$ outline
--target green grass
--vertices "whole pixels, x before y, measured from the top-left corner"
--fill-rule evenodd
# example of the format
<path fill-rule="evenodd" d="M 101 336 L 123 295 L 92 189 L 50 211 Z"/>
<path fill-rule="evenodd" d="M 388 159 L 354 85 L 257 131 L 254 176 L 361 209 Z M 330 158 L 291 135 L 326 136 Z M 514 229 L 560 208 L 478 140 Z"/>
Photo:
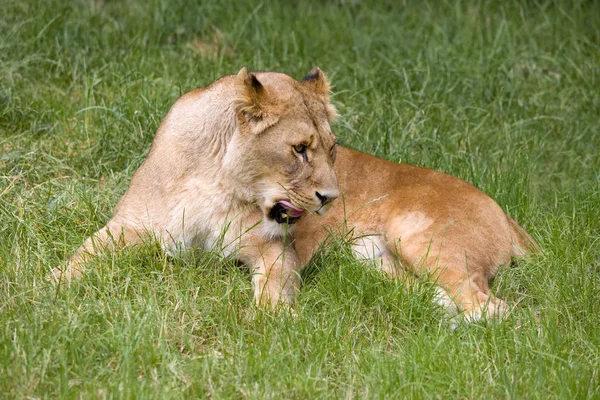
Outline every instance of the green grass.
<path fill-rule="evenodd" d="M 183 397 L 252 398 L 600 398 L 600 8 L 596 1 L 446 2 L 344 0 L 324 2 L 204 2 L 194 6 L 182 0 L 108 1 L 4 0 L 0 20 L 0 395 L 9 398 L 179 398 Z M 342 144 L 395 161 L 427 166 L 464 178 L 489 194 L 539 240 L 545 254 L 502 270 L 494 283 L 494 291 L 517 307 L 506 321 L 460 325 L 454 330 L 434 303 L 431 283 L 419 282 L 407 289 L 402 282 L 389 281 L 353 259 L 341 240 L 316 256 L 304 276 L 304 286 L 293 312 L 269 313 L 253 307 L 249 273 L 216 254 L 186 255 L 179 259 L 168 258 L 152 244 L 97 258 L 93 271 L 70 288 L 54 289 L 43 280 L 50 269 L 68 257 L 84 238 L 104 224 L 148 150 L 156 128 L 172 103 L 183 93 L 247 66 L 252 70 L 277 70 L 300 78 L 318 64 L 335 83 L 333 99 L 343 117 L 333 126 Z"/>

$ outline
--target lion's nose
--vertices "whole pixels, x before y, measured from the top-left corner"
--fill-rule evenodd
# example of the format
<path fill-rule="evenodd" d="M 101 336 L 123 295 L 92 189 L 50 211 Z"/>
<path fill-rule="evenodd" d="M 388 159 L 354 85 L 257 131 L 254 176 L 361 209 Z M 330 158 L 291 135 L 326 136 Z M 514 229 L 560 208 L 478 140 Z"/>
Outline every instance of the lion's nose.
<path fill-rule="evenodd" d="M 335 199 L 339 196 L 339 192 L 327 191 L 329 192 L 324 192 L 322 193 L 316 192 L 316 197 L 320 200 L 322 205 L 324 205 L 331 201 Z"/>

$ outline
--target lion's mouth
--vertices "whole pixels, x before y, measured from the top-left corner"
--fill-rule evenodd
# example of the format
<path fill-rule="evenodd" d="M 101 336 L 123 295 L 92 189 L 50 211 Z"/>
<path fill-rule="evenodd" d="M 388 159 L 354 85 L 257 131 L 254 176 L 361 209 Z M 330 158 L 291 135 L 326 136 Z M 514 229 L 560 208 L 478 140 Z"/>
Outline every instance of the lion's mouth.
<path fill-rule="evenodd" d="M 284 200 L 280 200 L 272 207 L 269 213 L 269 217 L 274 220 L 278 223 L 284 223 L 293 224 L 303 215 L 305 210 L 297 207 L 293 205 L 288 201 Z"/>

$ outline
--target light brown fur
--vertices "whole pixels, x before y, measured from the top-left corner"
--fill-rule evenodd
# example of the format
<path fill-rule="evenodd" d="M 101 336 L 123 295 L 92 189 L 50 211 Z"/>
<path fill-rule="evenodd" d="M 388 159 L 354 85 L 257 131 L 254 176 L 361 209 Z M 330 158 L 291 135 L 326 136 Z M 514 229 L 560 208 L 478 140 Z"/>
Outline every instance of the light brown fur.
<path fill-rule="evenodd" d="M 511 256 L 524 254 L 535 245 L 530 236 L 499 208 L 492 199 L 464 181 L 429 169 L 393 163 L 340 147 L 335 164 L 335 137 L 328 126 L 336 111 L 329 102 L 329 83 L 317 67 L 301 82 L 279 73 L 248 73 L 244 67 L 236 76 L 225 77 L 204 88 L 189 92 L 176 102 L 159 128 L 147 159 L 134 175 L 128 190 L 119 203 L 111 220 L 77 250 L 64 269 L 53 269 L 52 276 L 56 279 L 80 276 L 90 256 L 107 247 L 113 248 L 138 243 L 150 234 L 158 239 L 167 251 L 179 246 L 218 250 L 252 266 L 256 303 L 273 305 L 292 302 L 300 285 L 299 272 L 327 237 L 327 229 L 354 229 L 354 251 L 359 258 L 374 259 L 382 271 L 396 277 L 406 269 L 431 276 L 443 289 L 440 299 L 448 308 L 456 305 L 471 318 L 502 313 L 506 307 L 503 302 L 491 295 L 488 284 L 500 265 L 510 262 Z M 282 200 L 307 211 L 295 225 L 277 224 L 270 213 Z M 342 191 L 343 199 L 332 202 Z"/>
<path fill-rule="evenodd" d="M 507 308 L 505 303 L 491 294 L 488 281 L 495 276 L 499 266 L 510 263 L 511 257 L 523 255 L 538 248 L 532 238 L 489 197 L 465 181 L 431 169 L 394 163 L 348 149 L 339 147 L 335 167 L 339 182 L 341 198 L 335 202 L 325 216 L 308 215 L 299 222 L 295 235 L 295 247 L 301 262 L 307 262 L 327 236 L 327 231 L 353 229 L 354 247 L 358 257 L 374 259 L 383 272 L 393 277 L 409 270 L 418 275 L 425 274 L 436 280 L 458 307 L 469 319 L 476 319 L 485 314 L 489 316 L 502 314 Z M 449 297 L 445 296 L 439 300 L 452 309 Z"/>

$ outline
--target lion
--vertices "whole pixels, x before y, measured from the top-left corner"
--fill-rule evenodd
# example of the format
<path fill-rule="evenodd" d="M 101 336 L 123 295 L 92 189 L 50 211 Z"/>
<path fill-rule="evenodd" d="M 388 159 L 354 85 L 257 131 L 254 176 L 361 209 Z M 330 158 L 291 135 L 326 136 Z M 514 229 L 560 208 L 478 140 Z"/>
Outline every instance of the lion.
<path fill-rule="evenodd" d="M 63 268 L 55 268 L 50 276 L 57 281 L 81 276 L 90 257 L 104 249 L 113 249 L 138 243 L 149 237 L 157 238 L 167 253 L 179 248 L 216 250 L 251 267 L 255 301 L 258 305 L 274 307 L 293 303 L 300 287 L 300 272 L 326 240 L 331 230 L 342 226 L 353 231 L 352 250 L 359 259 L 369 260 L 389 277 L 397 277 L 407 271 L 432 277 L 439 286 L 440 300 L 449 310 L 462 311 L 469 319 L 500 315 L 507 310 L 506 304 L 491 294 L 488 282 L 502 265 L 536 248 L 536 242 L 489 197 L 465 181 L 430 169 L 394 163 L 339 146 L 330 124 L 337 116 L 335 107 L 330 103 L 330 85 L 324 73 L 316 67 L 300 81 L 281 73 L 269 72 L 250 73 L 243 67 L 237 75 L 225 76 L 206 87 L 191 91 L 176 101 L 159 127 L 147 157 L 137 171 L 107 224 L 83 243 Z"/>

